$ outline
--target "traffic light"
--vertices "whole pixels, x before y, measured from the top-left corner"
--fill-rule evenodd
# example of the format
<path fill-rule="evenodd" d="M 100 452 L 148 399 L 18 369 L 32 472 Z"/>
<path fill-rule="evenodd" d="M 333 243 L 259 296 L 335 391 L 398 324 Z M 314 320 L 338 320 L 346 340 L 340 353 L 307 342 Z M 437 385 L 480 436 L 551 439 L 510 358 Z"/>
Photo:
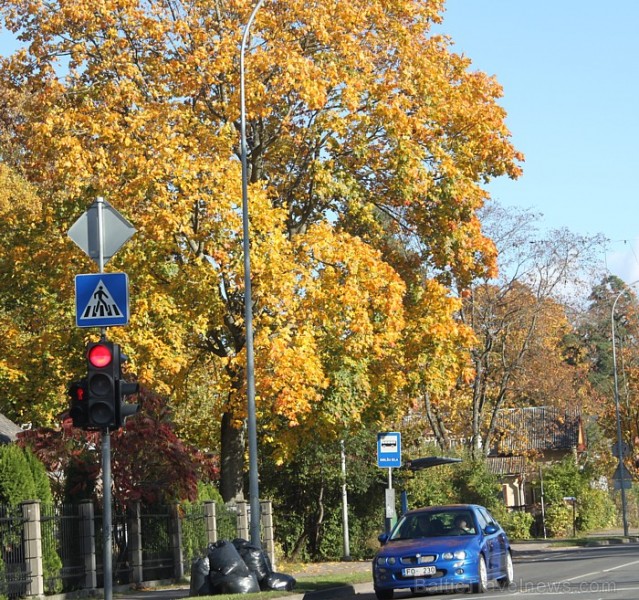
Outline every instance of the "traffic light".
<path fill-rule="evenodd" d="M 87 348 L 87 364 L 88 428 L 95 429 L 117 428 L 116 406 L 118 402 L 117 387 L 117 380 L 119 373 L 119 364 L 114 360 L 116 345 L 111 342 L 102 341 L 95 343 L 90 343 Z"/>
<path fill-rule="evenodd" d="M 73 427 L 85 429 L 88 425 L 88 410 L 87 387 L 87 379 L 82 379 L 82 380 L 71 382 L 68 392 L 71 398 L 70 409 L 69 413 L 73 422 Z"/>
<path fill-rule="evenodd" d="M 139 408 L 139 404 L 130 404 L 126 403 L 126 396 L 138 393 L 139 389 L 139 382 L 129 382 L 125 381 L 122 371 L 122 366 L 129 359 L 121 350 L 120 345 L 115 345 L 114 350 L 115 350 L 114 357 L 117 368 L 117 390 L 116 413 L 116 429 L 123 426 L 126 418 L 136 413 Z"/>

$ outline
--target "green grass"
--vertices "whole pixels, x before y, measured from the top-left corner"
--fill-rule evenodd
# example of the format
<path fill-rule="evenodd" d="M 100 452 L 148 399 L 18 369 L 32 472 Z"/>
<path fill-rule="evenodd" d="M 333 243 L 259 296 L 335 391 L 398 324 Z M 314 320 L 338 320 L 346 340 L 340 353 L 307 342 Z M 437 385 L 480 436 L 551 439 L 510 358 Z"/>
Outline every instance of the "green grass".
<path fill-rule="evenodd" d="M 342 586 L 352 585 L 360 583 L 366 583 L 372 581 L 372 576 L 370 571 L 358 571 L 351 573 L 344 573 L 328 575 L 315 574 L 296 577 L 296 586 L 291 592 L 283 591 L 259 592 L 246 595 L 253 600 L 265 600 L 299 594 L 304 594 L 309 592 L 320 591 Z M 239 594 L 216 594 L 208 596 L 197 596 L 203 600 L 237 600 Z M 286 566 L 283 565 L 277 568 L 279 572 L 286 573 L 291 571 L 286 569 Z M 180 586 L 175 585 L 167 586 L 163 586 L 157 589 L 174 589 L 185 585 Z M 115 593 L 114 597 L 125 598 L 127 594 L 121 594 Z"/>

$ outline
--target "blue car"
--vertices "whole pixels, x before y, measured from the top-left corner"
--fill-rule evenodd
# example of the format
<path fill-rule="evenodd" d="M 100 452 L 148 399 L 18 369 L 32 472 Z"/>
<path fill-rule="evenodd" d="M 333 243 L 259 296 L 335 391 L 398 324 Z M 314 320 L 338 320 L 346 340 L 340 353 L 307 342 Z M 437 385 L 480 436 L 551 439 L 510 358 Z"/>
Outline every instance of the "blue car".
<path fill-rule="evenodd" d="M 373 575 L 375 592 L 378 600 L 391 600 L 395 589 L 409 589 L 414 593 L 430 591 L 446 591 L 467 588 L 476 593 L 485 593 L 489 580 L 496 580 L 501 587 L 508 587 L 513 581 L 513 564 L 510 545 L 507 535 L 485 507 L 469 504 L 437 506 L 408 511 L 399 520 L 391 532 L 378 536 L 382 546 L 373 560 Z"/>

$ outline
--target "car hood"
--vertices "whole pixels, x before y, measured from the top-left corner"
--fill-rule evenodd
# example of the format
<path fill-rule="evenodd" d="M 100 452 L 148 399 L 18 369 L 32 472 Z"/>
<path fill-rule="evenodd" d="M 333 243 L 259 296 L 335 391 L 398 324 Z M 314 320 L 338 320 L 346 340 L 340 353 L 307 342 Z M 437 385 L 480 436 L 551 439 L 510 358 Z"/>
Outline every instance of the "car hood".
<path fill-rule="evenodd" d="M 460 549 L 468 549 L 474 547 L 478 547 L 480 543 L 480 536 L 459 536 L 428 538 L 422 538 L 407 540 L 396 540 L 387 542 L 377 553 L 378 556 L 386 556 L 395 555 L 399 553 L 439 553 L 449 551 L 453 552 Z"/>

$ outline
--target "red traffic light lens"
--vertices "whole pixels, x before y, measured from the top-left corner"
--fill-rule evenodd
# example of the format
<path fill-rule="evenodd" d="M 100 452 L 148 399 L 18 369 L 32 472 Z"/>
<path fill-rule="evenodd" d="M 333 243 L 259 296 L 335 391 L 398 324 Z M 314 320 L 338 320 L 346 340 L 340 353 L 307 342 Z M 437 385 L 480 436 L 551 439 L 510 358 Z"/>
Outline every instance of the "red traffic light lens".
<path fill-rule="evenodd" d="M 109 365 L 113 358 L 112 351 L 110 347 L 101 344 L 97 344 L 88 349 L 87 358 L 91 365 L 97 368 L 103 368 Z"/>

